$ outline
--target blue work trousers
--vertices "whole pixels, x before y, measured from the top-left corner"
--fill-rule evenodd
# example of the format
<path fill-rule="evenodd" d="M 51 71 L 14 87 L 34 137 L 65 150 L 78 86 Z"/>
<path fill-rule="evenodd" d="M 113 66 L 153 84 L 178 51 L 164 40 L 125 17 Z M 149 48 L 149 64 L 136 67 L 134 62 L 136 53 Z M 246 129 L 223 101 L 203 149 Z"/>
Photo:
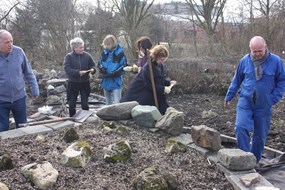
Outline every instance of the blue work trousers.
<path fill-rule="evenodd" d="M 236 126 L 235 130 L 237 141 L 237 146 L 238 148 L 247 152 L 252 152 L 255 156 L 257 160 L 257 162 L 261 159 L 266 140 L 270 126 L 270 123 L 272 115 L 272 110 L 271 108 L 265 109 L 248 109 L 238 106 L 237 105 L 237 109 Z M 250 132 L 253 132 L 252 137 L 252 143 L 251 141 Z"/>
<path fill-rule="evenodd" d="M 13 102 L 9 102 L 1 101 L 0 99 L 0 132 L 9 130 L 9 120 L 10 112 L 12 112 L 16 124 L 16 128 L 18 128 L 18 125 L 22 123 L 27 123 L 26 103 L 26 97 L 25 97 Z"/>

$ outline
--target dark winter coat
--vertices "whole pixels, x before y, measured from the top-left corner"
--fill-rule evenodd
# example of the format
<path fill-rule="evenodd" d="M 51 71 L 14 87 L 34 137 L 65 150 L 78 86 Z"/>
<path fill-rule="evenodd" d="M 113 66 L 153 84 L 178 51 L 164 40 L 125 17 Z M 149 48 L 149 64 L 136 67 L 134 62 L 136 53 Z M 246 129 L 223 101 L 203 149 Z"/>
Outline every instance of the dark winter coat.
<path fill-rule="evenodd" d="M 84 70 L 88 70 L 94 68 L 95 71 L 95 64 L 90 54 L 86 52 L 83 52 L 83 54 L 76 54 L 75 52 L 71 52 L 67 54 L 64 61 L 64 69 L 68 77 L 68 81 L 71 82 L 78 82 L 76 83 L 84 82 L 88 82 L 89 80 L 89 75 L 88 73 L 84 74 L 86 75 L 80 76 L 79 71 Z"/>
<path fill-rule="evenodd" d="M 133 101 L 137 101 L 140 105 L 150 105 L 154 106 L 155 104 L 153 93 L 151 80 L 150 75 L 149 66 L 147 63 L 143 68 L 142 72 L 141 72 L 135 77 L 126 93 L 122 96 L 121 102 Z M 152 64 L 154 78 L 157 97 L 158 100 L 159 110 L 161 114 L 165 114 L 166 110 L 169 106 L 164 91 L 165 86 L 169 86 L 170 84 L 170 80 L 166 79 L 165 75 L 166 71 L 164 69 L 166 68 L 161 64 L 158 65 L 155 61 Z"/>

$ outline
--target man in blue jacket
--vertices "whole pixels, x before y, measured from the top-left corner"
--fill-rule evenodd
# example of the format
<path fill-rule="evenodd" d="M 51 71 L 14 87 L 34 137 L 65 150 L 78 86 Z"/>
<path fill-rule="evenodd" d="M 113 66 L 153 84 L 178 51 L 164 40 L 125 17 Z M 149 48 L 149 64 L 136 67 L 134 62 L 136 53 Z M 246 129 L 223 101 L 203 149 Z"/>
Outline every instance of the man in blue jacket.
<path fill-rule="evenodd" d="M 27 123 L 26 103 L 25 79 L 29 84 L 31 88 L 31 93 L 33 99 L 39 96 L 39 90 L 36 78 L 33 72 L 30 64 L 23 50 L 19 47 L 13 45 L 13 40 L 12 36 L 8 31 L 4 30 L 0 30 L 0 132 L 3 131 L 9 130 L 9 119 L 10 111 L 12 111 L 15 121 L 17 128 L 20 123 Z"/>
<path fill-rule="evenodd" d="M 282 60 L 276 55 L 270 52 L 267 48 L 265 40 L 260 36 L 255 36 L 250 41 L 249 46 L 251 53 L 244 56 L 240 61 L 225 98 L 225 107 L 229 109 L 230 102 L 238 91 L 239 97 L 236 110 L 236 117 L 235 130 L 237 141 L 237 147 L 247 152 L 252 152 L 255 156 L 258 163 L 261 158 L 268 133 L 272 116 L 272 105 L 276 104 L 283 96 L 285 89 L 285 72 Z M 252 143 L 250 143 L 250 132 L 253 131 Z"/>

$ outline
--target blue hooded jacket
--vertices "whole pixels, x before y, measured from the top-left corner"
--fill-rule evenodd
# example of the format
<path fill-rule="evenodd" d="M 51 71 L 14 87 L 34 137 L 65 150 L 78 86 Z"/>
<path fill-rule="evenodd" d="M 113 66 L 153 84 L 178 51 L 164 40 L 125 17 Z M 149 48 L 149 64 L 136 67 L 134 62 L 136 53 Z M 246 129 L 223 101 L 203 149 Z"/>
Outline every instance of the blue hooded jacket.
<path fill-rule="evenodd" d="M 124 54 L 123 49 L 118 43 L 115 48 L 111 50 L 105 49 L 104 50 L 101 55 L 100 58 L 98 65 L 99 70 L 101 74 L 102 82 L 101 81 L 102 88 L 106 90 L 110 90 L 121 89 L 122 87 L 122 74 L 124 74 L 124 70 L 123 69 L 127 64 L 127 60 Z"/>

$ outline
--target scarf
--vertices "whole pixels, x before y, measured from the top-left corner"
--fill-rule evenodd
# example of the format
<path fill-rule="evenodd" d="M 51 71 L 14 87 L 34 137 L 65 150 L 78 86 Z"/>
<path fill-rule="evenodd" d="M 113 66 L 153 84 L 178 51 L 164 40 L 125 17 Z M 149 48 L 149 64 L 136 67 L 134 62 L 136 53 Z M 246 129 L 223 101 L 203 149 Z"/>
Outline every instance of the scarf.
<path fill-rule="evenodd" d="M 253 54 L 250 54 L 250 57 L 254 65 L 255 69 L 256 80 L 260 80 L 262 78 L 263 74 L 263 70 L 262 65 L 265 61 L 269 55 L 269 52 L 266 48 L 265 54 L 263 58 L 258 60 L 251 55 Z"/>

